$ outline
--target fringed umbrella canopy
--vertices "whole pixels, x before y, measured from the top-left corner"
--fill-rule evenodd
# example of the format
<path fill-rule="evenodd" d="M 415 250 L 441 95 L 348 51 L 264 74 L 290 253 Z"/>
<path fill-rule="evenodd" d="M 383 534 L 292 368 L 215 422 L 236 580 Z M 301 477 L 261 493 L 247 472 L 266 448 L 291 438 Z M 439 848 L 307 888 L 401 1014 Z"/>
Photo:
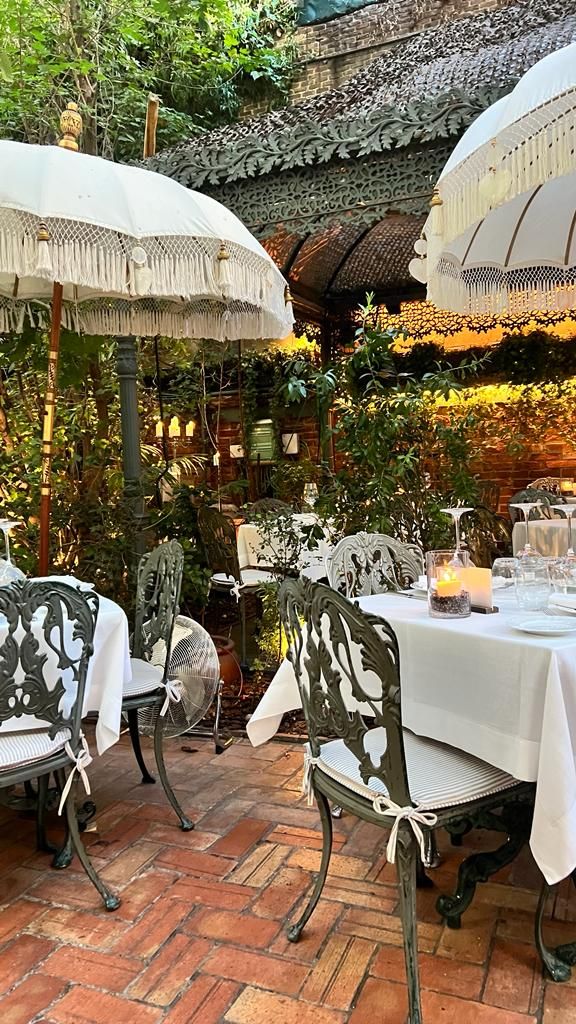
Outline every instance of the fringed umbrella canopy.
<path fill-rule="evenodd" d="M 442 202 L 442 234 L 444 241 L 450 241 L 486 215 L 490 210 L 536 186 L 570 172 L 574 167 L 574 141 L 576 133 L 576 42 L 543 58 L 522 77 L 510 94 L 491 106 L 478 117 L 464 134 L 444 168 L 438 182 L 438 188 Z"/>
<path fill-rule="evenodd" d="M 428 285 L 428 299 L 439 307 L 466 314 L 522 313 L 532 311 L 560 311 L 576 306 L 576 43 L 546 57 L 525 74 L 513 91 L 480 115 L 461 139 L 440 176 L 422 238 L 414 244 L 419 257 L 410 263 L 411 274 Z"/>
<path fill-rule="evenodd" d="M 233 214 L 213 199 L 188 189 L 161 174 L 78 153 L 71 159 L 67 150 L 0 140 L 0 333 L 19 329 L 27 312 L 34 318 L 38 301 L 46 303 L 47 315 L 55 281 L 63 285 L 62 323 L 68 328 L 89 334 L 123 336 L 138 335 L 225 340 L 283 338 L 292 330 L 292 304 L 286 301 L 284 279 L 262 246 Z"/>

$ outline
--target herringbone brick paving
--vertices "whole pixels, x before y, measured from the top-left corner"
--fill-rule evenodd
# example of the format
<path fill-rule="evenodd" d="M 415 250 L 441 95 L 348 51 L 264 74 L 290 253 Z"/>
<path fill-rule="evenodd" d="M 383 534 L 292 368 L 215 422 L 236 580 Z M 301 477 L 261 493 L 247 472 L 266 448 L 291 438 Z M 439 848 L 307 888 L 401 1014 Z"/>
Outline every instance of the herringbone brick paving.
<path fill-rule="evenodd" d="M 209 741 L 189 739 L 169 743 L 167 759 L 178 796 L 197 824 L 194 832 L 182 834 L 159 786 L 142 786 L 126 737 L 89 768 L 97 810 L 97 831 L 85 834 L 95 865 L 122 896 L 121 909 L 111 915 L 102 910 L 94 889 L 74 863 L 65 873 L 51 870 L 48 856 L 34 852 L 33 820 L 0 807 L 0 1021 L 9 1024 L 271 1024 L 404 1024 L 407 1007 L 401 934 L 394 869 L 384 861 L 385 833 L 347 815 L 336 823 L 335 851 L 324 896 L 299 945 L 288 944 L 283 926 L 299 912 L 320 859 L 319 816 L 300 801 L 301 746 L 274 742 L 256 750 L 241 741 L 216 758 Z M 433 908 L 438 891 L 452 888 L 458 861 L 470 846 L 456 851 L 441 837 L 444 862 L 433 874 L 437 889 L 419 892 L 420 962 L 426 1024 L 576 1024 L 576 981 L 560 986 L 544 980 L 532 945 L 532 924 L 539 879 L 528 854 L 479 890 L 459 932 L 443 928 Z M 551 942 L 567 941 L 576 935 L 576 902 L 567 883 L 555 893 L 548 931 Z M 478 834 L 469 841 L 476 848 L 490 848 L 496 837 Z"/>

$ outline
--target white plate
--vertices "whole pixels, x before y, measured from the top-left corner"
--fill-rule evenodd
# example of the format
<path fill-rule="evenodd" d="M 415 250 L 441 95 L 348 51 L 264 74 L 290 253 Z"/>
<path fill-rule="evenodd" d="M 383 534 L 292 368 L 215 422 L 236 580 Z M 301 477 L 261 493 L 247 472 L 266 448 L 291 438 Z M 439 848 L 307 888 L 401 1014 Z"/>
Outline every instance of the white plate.
<path fill-rule="evenodd" d="M 427 585 L 420 584 L 418 581 L 416 581 L 410 584 L 410 589 L 422 593 L 427 593 L 428 588 Z"/>
<path fill-rule="evenodd" d="M 559 636 L 576 632 L 576 623 L 568 617 L 564 617 L 545 616 L 547 617 L 529 619 L 517 624 L 513 624 L 513 628 L 519 631 L 530 634 L 548 636 Z"/>

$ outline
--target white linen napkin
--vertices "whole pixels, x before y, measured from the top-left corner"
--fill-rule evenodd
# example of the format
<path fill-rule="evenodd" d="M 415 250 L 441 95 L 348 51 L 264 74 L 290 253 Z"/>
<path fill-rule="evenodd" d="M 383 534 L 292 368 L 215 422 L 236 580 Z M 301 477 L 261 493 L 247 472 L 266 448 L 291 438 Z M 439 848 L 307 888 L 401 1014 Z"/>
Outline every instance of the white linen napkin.
<path fill-rule="evenodd" d="M 566 614 L 571 615 L 576 615 L 576 594 L 559 594 L 555 593 L 550 595 L 549 600 L 549 606 L 556 610 L 560 610 Z"/>

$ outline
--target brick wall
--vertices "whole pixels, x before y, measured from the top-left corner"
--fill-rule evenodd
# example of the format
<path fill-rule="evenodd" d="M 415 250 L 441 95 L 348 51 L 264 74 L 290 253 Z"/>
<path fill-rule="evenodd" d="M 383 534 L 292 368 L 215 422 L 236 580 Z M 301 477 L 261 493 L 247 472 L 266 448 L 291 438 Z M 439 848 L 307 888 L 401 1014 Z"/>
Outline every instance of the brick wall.
<path fill-rule="evenodd" d="M 481 479 L 497 484 L 500 490 L 499 511 L 507 515 L 507 506 L 510 496 L 536 478 L 547 475 L 559 476 L 559 470 L 547 470 L 547 465 L 568 455 L 573 457 L 573 448 L 551 429 L 538 443 L 523 451 L 520 457 L 508 454 L 504 447 L 486 454 L 481 463 L 472 467 Z M 227 488 L 247 472 L 246 462 L 230 457 L 230 445 L 242 444 L 240 424 L 237 420 L 221 418 L 219 433 L 220 471 L 220 487 Z M 300 453 L 315 462 L 320 460 L 317 421 L 312 417 L 292 418 L 288 414 L 281 422 L 282 433 L 296 432 L 300 439 Z M 201 453 L 203 449 L 200 433 L 197 429 L 193 441 L 183 440 L 177 441 L 175 451 L 177 455 Z M 207 481 L 216 489 L 218 482 L 218 472 L 208 461 L 206 472 Z M 237 396 L 226 396 L 223 400 L 223 409 L 238 408 Z M 336 468 L 341 468 L 341 460 L 337 460 Z M 212 429 L 215 430 L 215 422 L 212 416 Z"/>
<path fill-rule="evenodd" d="M 292 103 L 299 103 L 342 85 L 356 73 L 385 51 L 392 41 L 437 25 L 478 11 L 496 9 L 504 6 L 511 0 L 426 0 L 420 17 L 414 18 L 414 5 L 404 3 L 392 21 L 388 2 L 376 3 L 323 24 L 300 27 L 295 37 L 298 50 L 298 71 L 293 82 L 290 99 Z M 252 117 L 265 112 L 269 107 L 267 100 L 260 100 L 243 107 L 242 117 Z"/>

